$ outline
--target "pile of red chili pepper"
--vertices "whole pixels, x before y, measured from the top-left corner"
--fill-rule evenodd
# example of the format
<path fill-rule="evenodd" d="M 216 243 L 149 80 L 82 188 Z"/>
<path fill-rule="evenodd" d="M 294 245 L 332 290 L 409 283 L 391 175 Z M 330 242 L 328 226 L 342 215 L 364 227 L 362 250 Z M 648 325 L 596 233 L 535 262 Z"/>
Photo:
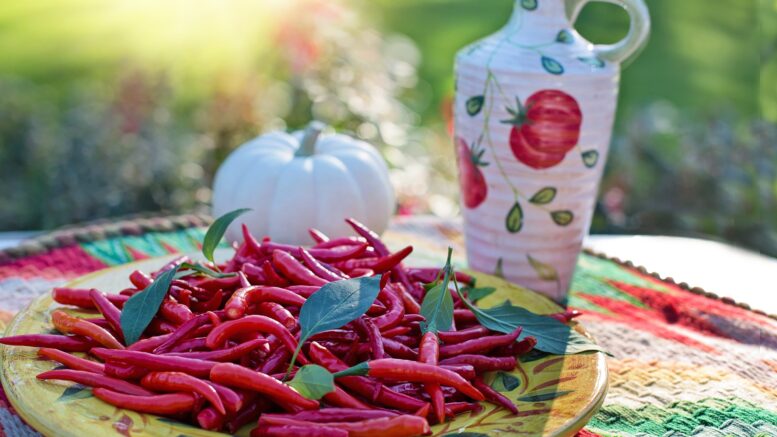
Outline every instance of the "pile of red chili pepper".
<path fill-rule="evenodd" d="M 182 256 L 150 275 L 136 270 L 129 276 L 133 287 L 109 295 L 94 289 L 57 288 L 52 292 L 55 302 L 98 312 L 102 317 L 78 318 L 56 309 L 51 317 L 54 328 L 63 335 L 22 335 L 0 339 L 1 344 L 40 347 L 39 356 L 61 363 L 65 368 L 39 374 L 38 379 L 72 381 L 92 388 L 96 397 L 114 406 L 195 423 L 205 429 L 233 432 L 247 424 L 257 422 L 252 436 L 408 436 L 429 434 L 429 426 L 481 408 L 478 402 L 485 400 L 517 413 L 515 404 L 483 381 L 484 372 L 514 370 L 517 356 L 529 352 L 537 342 L 531 336 L 518 341 L 520 329 L 509 334 L 495 333 L 483 327 L 455 294 L 453 330 L 422 335 L 420 306 L 425 294 L 423 285 L 439 278 L 440 268 L 406 268 L 401 262 L 413 251 L 411 246 L 391 254 L 375 233 L 353 220 L 347 220 L 358 235 L 331 239 L 319 231 L 310 230 L 315 243 L 307 249 L 273 242 L 268 239 L 259 242 L 243 228 L 244 240 L 231 260 L 211 268 L 234 275 L 216 277 L 194 274 L 173 280 L 161 306 L 139 341 L 125 347 L 120 322 L 122 307 L 129 297 L 149 286 L 162 273 L 190 260 Z M 298 314 L 306 299 L 330 281 L 382 274 L 381 290 L 368 312 L 342 328 L 318 333 L 306 341 L 294 365 L 316 364 L 335 374 L 362 362 L 364 376 L 338 376 L 333 391 L 319 400 L 308 399 L 282 381 L 299 340 Z M 457 282 L 472 284 L 470 276 L 456 271 Z M 559 314 L 554 316 L 566 322 L 570 314 Z"/>

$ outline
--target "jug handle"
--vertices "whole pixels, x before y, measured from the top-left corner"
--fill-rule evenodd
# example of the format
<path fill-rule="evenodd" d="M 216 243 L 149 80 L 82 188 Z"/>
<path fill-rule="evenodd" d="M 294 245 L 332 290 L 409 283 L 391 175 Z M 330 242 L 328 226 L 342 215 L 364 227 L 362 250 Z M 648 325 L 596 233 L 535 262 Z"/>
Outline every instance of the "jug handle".
<path fill-rule="evenodd" d="M 594 45 L 593 50 L 598 57 L 624 66 L 629 64 L 645 46 L 649 37 L 651 24 L 649 12 L 643 0 L 566 0 L 566 10 L 571 22 L 574 23 L 585 4 L 595 1 L 610 3 L 623 7 L 630 16 L 630 28 L 624 39 L 614 44 L 608 44 Z"/>

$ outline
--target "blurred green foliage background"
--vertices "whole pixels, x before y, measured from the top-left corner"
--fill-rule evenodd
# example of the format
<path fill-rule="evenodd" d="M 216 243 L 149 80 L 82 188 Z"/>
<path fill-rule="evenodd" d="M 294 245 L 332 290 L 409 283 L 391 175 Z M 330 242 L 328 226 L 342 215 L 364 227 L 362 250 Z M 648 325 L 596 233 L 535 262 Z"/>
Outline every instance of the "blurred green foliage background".
<path fill-rule="evenodd" d="M 194 2 L 179 0 L 6 0 L 0 4 L 0 179 L 5 193 L 0 213 L 0 230 L 49 228 L 73 222 L 145 211 L 208 208 L 211 178 L 220 161 L 236 146 L 264 130 L 299 127 L 315 116 L 377 144 L 392 167 L 392 178 L 399 195 L 399 213 L 458 214 L 454 159 L 445 128 L 445 108 L 452 94 L 452 61 L 457 49 L 500 28 L 511 12 L 512 0 L 205 0 Z M 654 21 L 650 46 L 624 71 L 614 139 L 593 227 L 593 232 L 682 234 L 720 238 L 777 256 L 777 0 L 646 0 Z M 617 41 L 628 31 L 628 16 L 614 5 L 597 3 L 585 7 L 576 28 L 597 44 Z"/>

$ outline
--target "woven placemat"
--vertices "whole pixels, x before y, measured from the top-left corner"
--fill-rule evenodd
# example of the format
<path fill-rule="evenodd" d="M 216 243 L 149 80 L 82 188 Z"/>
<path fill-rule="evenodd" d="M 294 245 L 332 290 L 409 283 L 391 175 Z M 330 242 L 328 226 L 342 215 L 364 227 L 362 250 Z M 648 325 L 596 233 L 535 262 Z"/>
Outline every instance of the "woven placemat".
<path fill-rule="evenodd" d="M 569 305 L 584 312 L 581 322 L 613 356 L 607 360 L 611 377 L 608 397 L 581 436 L 777 436 L 777 320 L 734 302 L 619 260 L 586 251 L 581 255 L 569 299 Z M 6 321 L 35 297 L 80 275 L 107 267 L 170 253 L 196 251 L 210 217 L 196 215 L 141 217 L 68 228 L 32 240 L 16 248 L 0 251 L 0 320 Z M 453 245 L 456 253 L 464 254 L 460 224 L 427 217 L 404 217 L 396 220 L 385 236 L 390 246 L 400 246 L 412 242 L 416 249 L 413 255 L 441 262 L 448 246 Z M 0 399 L 0 430 L 11 436 L 37 435 L 15 415 L 3 395 Z"/>

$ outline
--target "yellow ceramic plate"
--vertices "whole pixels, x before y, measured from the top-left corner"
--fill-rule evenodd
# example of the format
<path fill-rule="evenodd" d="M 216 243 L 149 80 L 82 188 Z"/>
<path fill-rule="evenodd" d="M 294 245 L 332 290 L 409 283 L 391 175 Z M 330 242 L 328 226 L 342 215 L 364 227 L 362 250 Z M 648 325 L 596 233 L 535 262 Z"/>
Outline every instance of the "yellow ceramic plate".
<path fill-rule="evenodd" d="M 583 426 L 600 405 L 606 393 L 607 371 L 603 353 L 563 356 L 547 356 L 521 364 L 512 374 L 491 374 L 486 382 L 492 382 L 519 406 L 520 414 L 515 417 L 505 410 L 485 403 L 482 413 L 460 415 L 455 421 L 433 427 L 434 434 L 440 436 L 466 432 L 466 436 L 505 434 L 512 435 L 572 435 Z M 178 436 L 216 436 L 221 435 L 161 417 L 115 408 L 92 397 L 89 390 L 80 390 L 70 382 L 38 381 L 34 375 L 55 367 L 55 363 L 37 358 L 35 348 L 1 346 L 2 382 L 8 397 L 18 413 L 33 427 L 47 436 Z M 498 291 L 480 302 L 485 307 L 503 302 L 506 298 L 537 313 L 551 313 L 561 310 L 558 306 L 542 296 L 488 275 L 476 274 L 479 286 L 494 286 Z M 71 286 L 81 288 L 96 288 L 108 292 L 116 292 L 129 286 L 128 275 L 133 270 L 153 271 L 170 258 L 158 258 L 116 267 L 91 274 L 74 281 Z M 9 324 L 5 335 L 44 333 L 51 331 L 50 312 L 59 307 L 48 294 L 34 301 Z M 250 428 L 246 427 L 238 435 L 247 435 Z"/>

